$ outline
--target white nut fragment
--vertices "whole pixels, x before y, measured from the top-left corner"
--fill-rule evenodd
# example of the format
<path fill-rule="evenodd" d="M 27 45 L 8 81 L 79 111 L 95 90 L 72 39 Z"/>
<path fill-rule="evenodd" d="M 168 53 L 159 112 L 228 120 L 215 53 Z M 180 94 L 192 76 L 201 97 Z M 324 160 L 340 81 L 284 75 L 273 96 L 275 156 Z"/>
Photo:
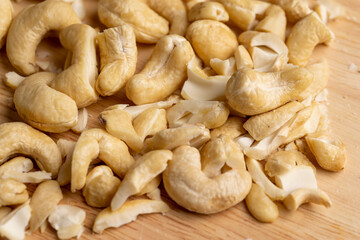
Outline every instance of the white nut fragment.
<path fill-rule="evenodd" d="M 199 123 L 203 124 L 210 129 L 218 127 L 224 124 L 226 121 L 230 112 L 227 106 L 223 102 L 215 101 L 207 101 L 187 100 L 183 100 L 170 108 L 167 113 L 168 122 L 170 127 L 177 127 L 182 125 L 186 123 L 189 124 L 195 124 Z"/>
<path fill-rule="evenodd" d="M 301 204 L 312 202 L 310 203 L 320 204 L 328 208 L 332 205 L 332 203 L 328 195 L 324 192 L 318 189 L 314 189 L 302 188 L 293 192 L 286 197 L 283 202 L 287 209 L 292 210 L 297 210 L 297 209 Z"/>
<path fill-rule="evenodd" d="M 213 2 L 208 1 L 210 2 L 200 2 L 191 7 L 191 8 L 188 14 L 188 20 L 191 22 L 198 20 L 207 19 L 214 20 L 222 22 L 226 22 L 229 20 L 229 16 L 224 7 L 221 3 Z"/>
<path fill-rule="evenodd" d="M 270 32 L 276 35 L 285 42 L 286 26 L 287 21 L 284 10 L 280 7 L 275 5 L 271 5 L 265 12 L 265 17 L 256 25 L 255 30 L 258 31 L 266 32 Z"/>
<path fill-rule="evenodd" d="M 173 155 L 171 151 L 167 150 L 156 150 L 147 153 L 138 159 L 135 163 L 129 170 L 125 176 L 118 189 L 111 202 L 111 207 L 112 211 L 115 211 L 121 207 L 127 199 L 130 196 L 134 195 L 138 193 L 153 179 L 158 175 L 164 171 L 167 166 L 167 162 L 172 159 Z"/>
<path fill-rule="evenodd" d="M 112 211 L 110 207 L 105 209 L 98 214 L 96 218 L 94 223 L 93 230 L 96 233 L 102 233 L 104 229 L 112 227 L 119 227 L 130 222 L 135 220 L 139 214 L 158 213 L 156 212 L 164 213 L 170 210 L 167 204 L 162 201 L 139 199 L 125 202 L 118 210 Z"/>
<path fill-rule="evenodd" d="M 66 205 L 58 205 L 49 217 L 49 222 L 54 229 L 57 230 L 57 235 L 59 239 L 69 239 L 75 237 L 79 238 L 83 231 L 84 230 L 83 225 L 84 219 L 85 221 L 86 214 L 84 210 L 80 208 L 75 206 Z"/>
<path fill-rule="evenodd" d="M 5 74 L 4 83 L 4 84 L 14 90 L 16 89 L 25 78 L 26 77 L 24 77 L 20 75 L 15 72 L 8 72 Z"/>
<path fill-rule="evenodd" d="M 10 240 L 23 240 L 25 237 L 25 230 L 29 222 L 31 215 L 31 208 L 29 204 L 29 201 L 28 201 L 14 209 L 13 211 L 0 220 L 0 236 L 1 236 Z"/>
<path fill-rule="evenodd" d="M 28 193 L 26 189 L 26 185 L 15 180 L 11 179 L 6 179 L 4 180 L 0 180 L 0 206 L 4 206 L 21 204 L 27 201 L 29 197 Z"/>
<path fill-rule="evenodd" d="M 223 60 L 216 58 L 214 58 L 210 59 L 210 66 L 217 74 L 227 76 L 231 76 L 236 70 L 235 62 L 235 58 L 233 57 L 228 58 L 230 59 Z"/>
<path fill-rule="evenodd" d="M 219 135 L 224 135 L 229 137 L 233 139 L 237 137 L 246 133 L 246 131 L 243 127 L 243 125 L 246 120 L 247 119 L 236 117 L 229 117 L 225 123 L 221 126 L 217 128 L 212 129 L 211 132 L 211 138 L 215 138 L 221 136 Z"/>
<path fill-rule="evenodd" d="M 14 10 L 12 4 L 10 0 L 4 0 L 0 2 L 0 15 L 2 16 L 0 20 L 0 49 L 1 49 L 5 42 L 6 36 L 12 20 L 14 16 Z"/>
<path fill-rule="evenodd" d="M 86 108 L 80 108 L 78 112 L 78 120 L 77 124 L 73 127 L 70 129 L 76 133 L 80 133 L 85 130 L 87 125 L 88 119 L 88 113 Z"/>
<path fill-rule="evenodd" d="M 65 161 L 64 161 L 59 170 L 57 181 L 58 181 L 60 186 L 64 186 L 70 183 L 71 177 L 71 164 L 73 152 L 76 144 L 76 142 L 67 140 L 65 139 L 58 139 L 57 144 L 63 158 L 66 157 Z"/>
<path fill-rule="evenodd" d="M 195 148 L 188 146 L 182 146 L 174 150 L 173 160 L 169 162 L 168 166 L 163 174 L 163 181 L 166 191 L 173 200 L 186 209 L 199 213 L 208 214 L 219 212 L 229 208 L 242 201 L 246 196 L 250 190 L 251 186 L 251 175 L 244 169 L 232 169 L 213 178 L 208 178 L 201 170 L 201 159 L 199 151 Z"/>

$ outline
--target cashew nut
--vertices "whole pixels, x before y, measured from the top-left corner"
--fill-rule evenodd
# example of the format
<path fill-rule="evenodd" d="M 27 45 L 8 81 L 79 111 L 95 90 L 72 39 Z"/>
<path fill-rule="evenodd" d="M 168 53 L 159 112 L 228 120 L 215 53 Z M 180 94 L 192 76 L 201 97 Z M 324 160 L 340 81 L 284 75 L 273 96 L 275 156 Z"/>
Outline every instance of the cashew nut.
<path fill-rule="evenodd" d="M 161 197 L 161 193 L 159 188 L 155 188 L 155 189 L 150 192 L 149 192 L 146 194 L 148 198 L 149 197 L 152 200 L 162 201 Z M 0 218 L 1 220 L 1 216 Z"/>
<path fill-rule="evenodd" d="M 70 129 L 76 133 L 80 133 L 84 131 L 86 128 L 88 120 L 88 113 L 86 108 L 80 108 L 78 112 L 78 119 L 77 124 L 73 127 Z"/>
<path fill-rule="evenodd" d="M 231 76 L 236 70 L 235 62 L 235 58 L 233 57 L 228 58 L 230 59 L 223 60 L 216 58 L 210 59 L 210 66 L 216 73 L 220 75 Z"/>
<path fill-rule="evenodd" d="M 58 173 L 57 182 L 58 180 L 60 186 L 64 186 L 70 183 L 71 179 L 71 165 L 73 152 L 76 144 L 76 142 L 63 139 L 59 139 L 57 142 L 57 145 L 60 150 L 61 154 L 63 158 L 66 157 L 66 158 L 64 162 L 61 166 Z"/>
<path fill-rule="evenodd" d="M 227 22 L 229 19 L 229 15 L 226 11 L 224 7 L 221 3 L 213 2 L 200 2 L 191 7 L 191 8 L 188 15 L 188 20 L 191 22 L 199 20 L 209 19 L 210 20 L 214 20 L 222 22 Z"/>
<path fill-rule="evenodd" d="M 24 77 L 20 75 L 15 72 L 8 72 L 5 74 L 4 83 L 4 84 L 14 90 L 16 89 L 25 78 L 26 77 Z"/>
<path fill-rule="evenodd" d="M 250 190 L 251 186 L 251 175 L 244 169 L 233 169 L 209 179 L 201 170 L 200 154 L 197 149 L 189 146 L 181 146 L 174 150 L 173 154 L 173 159 L 169 163 L 163 174 L 163 181 L 166 191 L 173 200 L 186 209 L 199 213 L 208 214 L 219 212 L 231 207 L 242 201 L 246 196 Z"/>
<path fill-rule="evenodd" d="M 248 68 L 252 69 L 253 67 L 253 62 L 249 53 L 246 48 L 242 45 L 239 45 L 236 49 L 234 53 L 235 60 L 236 66 L 236 70 L 240 70 L 242 68 Z"/>
<path fill-rule="evenodd" d="M 85 198 L 86 202 L 89 206 L 96 207 L 100 208 L 109 206 L 112 199 L 120 184 L 120 179 L 114 176 L 112 170 L 106 166 L 102 165 L 94 168 L 90 171 L 86 179 L 86 183 L 83 189 L 83 195 Z"/>
<path fill-rule="evenodd" d="M 5 42 L 6 36 L 12 20 L 14 16 L 14 10 L 12 4 L 10 0 L 4 0 L 0 2 L 0 15 L 2 16 L 0 20 L 0 49 L 1 49 Z"/>
<path fill-rule="evenodd" d="M 318 0 L 317 2 L 326 9 L 327 16 L 329 20 L 333 20 L 339 17 L 348 17 L 349 14 L 347 10 L 344 5 L 339 2 L 338 2 L 331 0 Z"/>
<path fill-rule="evenodd" d="M 243 127 L 243 125 L 246 120 L 247 119 L 236 117 L 229 117 L 223 125 L 217 128 L 215 128 L 212 130 L 211 131 L 211 138 L 215 138 L 221 136 L 219 135 L 224 135 L 229 137 L 233 139 L 241 135 L 246 133 L 246 131 Z"/>
<path fill-rule="evenodd" d="M 292 23 L 294 23 L 301 19 L 310 13 L 311 13 L 311 9 L 309 7 L 308 1 L 300 0 L 265 0 L 267 1 L 278 5 L 283 8 L 286 13 L 288 21 Z"/>
<path fill-rule="evenodd" d="M 6 180 L 1 179 L 0 182 L 0 206 L 4 206 L 21 204 L 27 201 L 29 197 L 28 193 L 26 189 L 26 185 L 22 183 L 12 179 L 4 179 Z"/>
<path fill-rule="evenodd" d="M 76 13 L 73 9 L 70 4 L 63 1 L 52 0 L 48 0 L 41 3 L 30 6 L 18 14 L 13 20 L 8 33 L 6 48 L 8 57 L 12 65 L 21 73 L 25 75 L 29 75 L 38 71 L 39 69 L 35 61 L 35 51 L 37 46 L 48 31 L 53 30 L 59 31 L 72 24 L 79 23 L 80 21 Z"/>
<path fill-rule="evenodd" d="M 257 184 L 253 183 L 251 189 L 249 193 L 246 197 L 245 200 L 247 207 L 250 212 L 258 221 L 263 222 L 269 223 L 273 222 L 278 218 L 279 212 L 277 205 L 265 194 L 264 189 Z"/>
<path fill-rule="evenodd" d="M 288 48 L 289 52 L 289 63 L 301 66 L 305 66 L 307 63 L 316 45 L 323 43 L 328 44 L 334 39 L 334 35 L 330 29 L 323 23 L 316 13 L 311 13 L 296 23 L 294 27 L 292 28 L 287 40 L 286 44 Z"/>
<path fill-rule="evenodd" d="M 140 114 L 134 119 L 133 124 L 135 130 L 138 136 L 140 137 L 141 141 L 144 141 L 147 136 L 152 136 L 156 134 L 158 132 L 167 128 L 167 124 L 166 111 L 163 109 L 151 108 L 146 110 Z"/>
<path fill-rule="evenodd" d="M 98 34 L 97 39 L 99 44 L 101 65 L 101 72 L 96 82 L 96 90 L 103 96 L 109 96 L 114 94 L 123 87 L 126 83 L 135 73 L 137 60 L 137 49 L 135 35 L 131 26 L 127 25 L 123 25 L 118 27 L 107 29 L 102 33 Z"/>
<path fill-rule="evenodd" d="M 324 5 L 317 3 L 314 8 L 314 12 L 317 13 L 317 14 L 323 23 L 324 22 L 326 24 L 328 20 L 328 13 L 326 7 Z"/>
<path fill-rule="evenodd" d="M 217 21 L 211 20 L 198 20 L 189 25 L 187 30 L 186 37 L 189 41 L 193 47 L 198 56 L 203 60 L 206 65 L 209 65 L 210 59 L 214 58 L 218 58 L 224 60 L 229 58 L 233 55 L 235 50 L 238 45 L 237 41 L 236 36 L 228 26 L 223 23 Z"/>
<path fill-rule="evenodd" d="M 53 140 L 49 137 L 43 133 L 32 128 L 24 123 L 18 122 L 14 122 L 10 123 L 4 123 L 0 125 L 0 164 L 4 163 L 9 157 L 18 154 L 22 154 L 30 156 L 35 160 L 37 164 L 40 169 L 51 173 L 52 177 L 56 177 L 62 162 L 60 152 L 57 146 Z"/>
<path fill-rule="evenodd" d="M 159 40 L 156 45 L 150 59 L 142 70 L 127 82 L 126 87 L 126 94 L 128 98 L 138 105 L 148 103 L 155 102 L 163 99 L 171 94 L 182 85 L 186 78 L 186 64 L 194 57 L 194 53 L 190 44 L 185 38 L 175 35 L 167 35 Z"/>
<path fill-rule="evenodd" d="M 167 166 L 167 162 L 172 159 L 173 155 L 171 151 L 167 150 L 156 150 L 147 153 L 138 159 L 133 166 L 129 169 L 111 201 L 111 207 L 112 211 L 115 211 L 121 207 L 127 199 L 129 197 L 138 193 L 153 179 L 164 171 Z"/>
<path fill-rule="evenodd" d="M 287 22 L 284 10 L 280 7 L 275 5 L 271 5 L 265 12 L 265 17 L 256 25 L 255 29 L 256 31 L 269 32 L 274 34 L 284 41 L 285 41 L 286 25 Z"/>
<path fill-rule="evenodd" d="M 280 72 L 263 73 L 248 69 L 240 69 L 231 77 L 227 84 L 226 93 L 226 97 L 230 106 L 235 110 L 240 113 L 248 115 L 254 115 L 266 112 L 274 109 L 290 101 L 298 98 L 299 94 L 309 86 L 313 80 L 313 74 L 304 68 L 296 68 Z"/>
<path fill-rule="evenodd" d="M 318 189 L 312 189 L 302 188 L 293 192 L 286 197 L 283 202 L 287 209 L 292 210 L 297 210 L 297 209 L 301 204 L 312 202 L 310 203 L 320 204 L 328 208 L 332 205 L 332 203 L 328 195 L 324 192 Z"/>
<path fill-rule="evenodd" d="M 140 192 L 135 195 L 137 196 L 141 196 L 146 194 L 147 195 L 152 192 L 156 190 L 159 186 L 161 182 L 162 177 L 161 174 L 154 178 L 148 183 L 144 186 Z M 162 200 L 160 199 L 152 199 L 155 200 Z"/>

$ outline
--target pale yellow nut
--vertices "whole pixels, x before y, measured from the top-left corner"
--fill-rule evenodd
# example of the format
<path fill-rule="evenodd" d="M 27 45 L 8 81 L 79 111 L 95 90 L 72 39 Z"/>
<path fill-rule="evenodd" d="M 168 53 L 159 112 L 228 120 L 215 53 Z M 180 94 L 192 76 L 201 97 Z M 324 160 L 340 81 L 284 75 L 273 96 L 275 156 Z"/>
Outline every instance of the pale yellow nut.
<path fill-rule="evenodd" d="M 56 74 L 48 72 L 39 72 L 28 77 L 16 88 L 14 95 L 14 103 L 17 111 L 21 118 L 23 119 L 32 126 L 43 131 L 54 132 L 63 132 L 68 130 L 76 125 L 78 120 L 78 111 L 75 100 L 66 95 L 57 91 L 49 86 L 56 77 Z"/>
<path fill-rule="evenodd" d="M 152 136 L 156 134 L 158 132 L 162 130 L 167 129 L 167 124 L 166 111 L 163 109 L 151 108 L 146 110 L 137 116 L 133 121 L 133 125 L 136 132 L 139 137 L 140 137 L 141 141 L 144 141 L 147 136 Z"/>
<path fill-rule="evenodd" d="M 15 72 L 8 72 L 5 74 L 5 78 L 3 80 L 4 84 L 14 90 L 16 89 L 25 78 L 26 77 L 24 77 L 20 75 Z"/>
<path fill-rule="evenodd" d="M 68 2 L 48 0 L 43 2 L 27 7 L 14 18 L 8 33 L 6 48 L 8 57 L 12 65 L 21 73 L 25 75 L 29 75 L 38 71 L 39 69 L 35 62 L 35 51 L 38 45 L 47 32 L 51 30 L 59 31 L 72 24 L 79 23 L 80 21 L 77 15 Z"/>
<path fill-rule="evenodd" d="M 183 37 L 176 35 L 168 35 L 161 38 L 157 43 L 149 60 L 141 71 L 128 81 L 126 85 L 126 96 L 137 105 L 159 101 L 169 96 L 182 85 L 186 78 L 187 63 L 194 57 L 194 52 L 189 42 Z"/>
<path fill-rule="evenodd" d="M 224 124 L 226 121 L 230 112 L 227 106 L 223 102 L 217 101 L 209 101 L 187 100 L 183 100 L 171 107 L 167 112 L 167 116 L 168 122 L 170 127 L 177 127 L 182 125 L 186 123 L 189 124 L 195 124 L 200 123 L 204 125 L 210 129 L 218 127 Z"/>
<path fill-rule="evenodd" d="M 252 69 L 254 66 L 252 59 L 249 53 L 246 48 L 242 45 L 239 45 L 236 49 L 234 53 L 235 61 L 236 65 L 236 69 L 239 70 L 242 68 L 248 68 Z"/>
<path fill-rule="evenodd" d="M 112 170 L 106 166 L 102 165 L 94 168 L 90 171 L 86 179 L 86 183 L 83 189 L 82 193 L 85 198 L 86 202 L 89 206 L 100 208 L 107 207 L 109 206 L 112 199 L 120 184 L 120 179 L 114 176 Z"/>
<path fill-rule="evenodd" d="M 201 159 L 199 151 L 195 148 L 188 146 L 182 146 L 174 150 L 173 159 L 169 162 L 168 166 L 163 174 L 163 182 L 166 191 L 173 200 L 181 206 L 190 211 L 199 213 L 208 214 L 219 212 L 229 208 L 242 201 L 246 196 L 250 190 L 251 186 L 251 175 L 244 169 L 233 169 L 228 171 L 213 178 L 208 178 L 201 170 Z"/>
<path fill-rule="evenodd" d="M 287 39 L 286 44 L 288 48 L 289 52 L 289 63 L 301 66 L 305 66 L 310 58 L 313 51 L 316 45 L 323 43 L 328 44 L 335 38 L 332 32 L 321 20 L 316 13 L 311 13 L 296 23 L 292 29 Z"/>
<path fill-rule="evenodd" d="M 314 8 L 314 12 L 318 15 L 322 22 L 324 22 L 326 24 L 328 20 L 328 14 L 327 10 L 325 6 L 321 4 L 316 4 Z"/>
<path fill-rule="evenodd" d="M 285 14 L 284 10 L 280 7 L 275 5 L 271 5 L 265 12 L 265 17 L 256 25 L 255 29 L 256 31 L 269 32 L 274 34 L 284 41 L 285 41 L 285 37 L 287 20 Z"/>
<path fill-rule="evenodd" d="M 304 108 L 302 104 L 296 101 L 293 101 L 271 111 L 254 116 L 253 116 L 246 121 L 243 126 L 255 140 L 259 141 L 272 134 L 281 127 L 292 118 L 294 117 L 297 112 Z"/>
<path fill-rule="evenodd" d="M 137 57 L 137 51 L 136 40 L 133 28 L 129 25 L 123 25 L 121 26 L 107 29 L 97 35 L 97 39 L 100 51 L 101 71 L 96 82 L 96 90 L 103 96 L 109 96 L 114 94 L 121 89 L 134 74 L 136 69 Z"/>
<path fill-rule="evenodd" d="M 220 75 L 231 76 L 236 70 L 235 62 L 235 58 L 233 57 L 228 58 L 230 59 L 223 60 L 216 58 L 210 59 L 210 66 L 216 73 Z"/>
<path fill-rule="evenodd" d="M 300 0 L 265 0 L 268 2 L 279 5 L 282 9 L 283 8 L 286 14 L 287 18 L 290 23 L 294 23 L 301 19 L 310 13 L 311 13 L 311 9 L 309 7 L 308 1 Z"/>
<path fill-rule="evenodd" d="M 64 186 L 70 183 L 71 177 L 71 164 L 73 151 L 75 147 L 76 142 L 74 141 L 64 139 L 60 138 L 57 142 L 57 145 L 61 153 L 62 158 L 66 157 L 65 160 L 61 166 L 58 175 L 57 180 L 60 186 Z"/>
<path fill-rule="evenodd" d="M 292 210 L 297 210 L 299 206 L 305 203 L 313 203 L 322 205 L 328 208 L 332 205 L 332 203 L 328 195 L 324 192 L 318 189 L 311 189 L 303 188 L 295 191 L 290 194 L 285 198 L 283 202 L 287 209 Z"/>
<path fill-rule="evenodd" d="M 28 193 L 26 189 L 26 185 L 22 183 L 12 179 L 1 179 L 0 182 L 0 206 L 4 206 L 21 204 L 27 201 L 29 197 Z"/>
<path fill-rule="evenodd" d="M 169 211 L 170 209 L 167 204 L 162 201 L 151 200 L 143 199 L 139 199 L 126 202 L 116 211 L 112 211 L 110 207 L 105 209 L 98 214 L 95 220 L 92 230 L 96 233 L 102 233 L 106 229 L 112 227 L 119 227 L 132 221 L 136 220 L 137 216 L 141 214 L 147 214 L 161 212 L 159 213 L 164 213 Z"/>
<path fill-rule="evenodd" d="M 246 120 L 246 119 L 238 117 L 229 117 L 224 124 L 217 128 L 212 129 L 211 132 L 211 138 L 215 138 L 221 136 L 219 135 L 224 135 L 229 137 L 233 139 L 241 135 L 246 133 L 246 131 L 243 127 L 243 125 Z"/>
<path fill-rule="evenodd" d="M 4 0 L 0 2 L 0 15 L 2 16 L 0 20 L 0 50 L 4 44 L 6 39 L 6 35 L 10 26 L 12 20 L 14 16 L 14 10 L 12 4 L 10 0 Z"/>
<path fill-rule="evenodd" d="M 185 2 L 188 12 L 190 11 L 192 7 L 199 3 L 208 1 L 206 0 L 185 0 Z"/>
<path fill-rule="evenodd" d="M 70 65 L 53 80 L 50 85 L 53 88 L 71 97 L 76 103 L 79 109 L 85 107 L 93 103 L 98 99 L 98 95 L 95 90 L 95 81 L 98 75 L 97 61 L 96 56 L 96 30 L 85 24 L 75 24 L 63 29 L 60 33 L 60 41 L 63 46 L 72 53 L 71 58 Z"/>
<path fill-rule="evenodd" d="M 76 125 L 72 128 L 71 129 L 72 131 L 76 133 L 80 133 L 85 130 L 87 125 L 88 119 L 88 113 L 86 108 L 82 108 L 78 110 L 78 121 Z"/>
<path fill-rule="evenodd" d="M 71 166 L 71 191 L 74 192 L 83 188 L 86 182 L 86 177 L 91 160 L 98 158 L 105 162 L 119 177 L 123 177 L 130 167 L 134 162 L 133 156 L 131 156 L 125 143 L 119 139 L 110 135 L 104 130 L 94 128 L 96 129 L 85 130 L 80 136 L 76 144 L 73 155 Z"/>
<path fill-rule="evenodd" d="M 159 186 L 161 182 L 162 177 L 163 176 L 159 175 L 154 178 L 148 183 L 146 184 L 140 192 L 135 195 L 137 196 L 141 196 L 145 194 L 148 194 L 156 190 Z M 152 199 L 155 200 L 162 200 L 160 199 Z"/>
<path fill-rule="evenodd" d="M 172 159 L 173 155 L 171 151 L 167 150 L 156 150 L 147 153 L 139 158 L 126 174 L 124 178 L 111 201 L 111 207 L 112 211 L 115 211 L 121 207 L 129 197 L 138 193 L 152 180 L 158 175 L 162 173 L 168 165 L 168 161 Z"/>
<path fill-rule="evenodd" d="M 313 74 L 304 68 L 295 68 L 290 70 L 279 72 L 263 73 L 254 71 L 250 69 L 242 69 L 237 71 L 230 79 L 227 84 L 226 92 L 226 96 L 228 103 L 232 108 L 240 113 L 248 115 L 254 115 L 266 112 L 274 109 L 292 100 L 296 100 L 301 92 L 305 90 L 310 85 L 313 80 Z"/>
<path fill-rule="evenodd" d="M 214 58 L 218 58 L 223 60 L 227 59 L 233 55 L 235 50 L 238 45 L 237 41 L 236 36 L 228 26 L 223 23 L 217 21 L 211 20 L 198 20 L 189 25 L 186 33 L 186 37 L 189 41 L 193 47 L 198 56 L 203 60 L 206 65 L 209 65 L 210 59 Z"/>
<path fill-rule="evenodd" d="M 55 209 L 58 204 L 63 197 L 63 195 L 60 186 L 57 181 L 53 180 L 49 180 L 42 183 L 38 185 L 33 194 L 30 202 L 30 206 L 32 210 L 31 213 L 30 224 L 29 222 L 31 232 L 36 231 L 43 223 L 48 217 Z"/>
<path fill-rule="evenodd" d="M 318 164 L 324 169 L 331 171 L 339 171 L 344 169 L 347 160 L 345 147 L 343 143 L 339 140 L 331 140 L 324 138 L 319 138 L 305 137 L 306 141 L 311 151 L 314 155 Z"/>
<path fill-rule="evenodd" d="M 209 19 L 210 20 L 214 20 L 222 22 L 227 22 L 229 19 L 229 15 L 222 4 L 216 2 L 212 2 L 208 1 L 210 2 L 200 2 L 191 7 L 191 8 L 188 15 L 188 20 L 191 22 L 199 20 Z"/>
<path fill-rule="evenodd" d="M 155 188 L 155 189 L 151 191 L 146 194 L 148 198 L 152 199 L 150 200 L 155 200 L 162 201 L 161 196 L 161 192 L 159 188 Z"/>
<path fill-rule="evenodd" d="M 11 123 L 4 123 L 0 125 L 0 164 L 4 163 L 9 157 L 15 154 L 21 154 L 25 155 L 30 156 L 34 159 L 40 169 L 51 173 L 52 177 L 56 177 L 62 162 L 60 152 L 55 142 L 49 137 L 43 133 L 32 128 L 25 123 L 17 122 L 13 122 Z"/>
<path fill-rule="evenodd" d="M 253 182 L 251 189 L 249 193 L 246 197 L 245 199 L 246 205 L 250 212 L 258 221 L 263 222 L 269 223 L 273 222 L 278 218 L 279 212 L 277 205 L 266 195 L 263 188 L 258 185 L 254 183 Z"/>
<path fill-rule="evenodd" d="M 98 15 L 101 22 L 108 27 L 115 27 L 123 25 L 128 24 L 133 27 L 136 37 L 137 42 L 146 43 L 155 43 L 162 37 L 169 33 L 169 24 L 167 20 L 162 17 L 150 8 L 144 1 L 136 0 L 125 0 L 121 1 L 107 0 L 100 0 L 98 3 Z"/>
<path fill-rule="evenodd" d="M 349 15 L 349 14 L 346 8 L 344 7 L 347 6 L 339 2 L 331 0 L 318 0 L 317 2 L 326 9 L 328 20 L 333 20 L 339 18 L 339 17 L 343 17 L 347 18 Z"/>

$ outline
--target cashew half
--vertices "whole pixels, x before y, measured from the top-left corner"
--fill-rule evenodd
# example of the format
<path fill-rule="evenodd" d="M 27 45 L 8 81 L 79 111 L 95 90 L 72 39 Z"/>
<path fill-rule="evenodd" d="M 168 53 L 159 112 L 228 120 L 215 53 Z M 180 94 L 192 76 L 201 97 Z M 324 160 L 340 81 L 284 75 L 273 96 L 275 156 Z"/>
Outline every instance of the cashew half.
<path fill-rule="evenodd" d="M 213 2 L 208 1 L 210 2 L 200 2 L 196 4 L 192 7 L 191 8 L 188 15 L 188 20 L 191 22 L 199 20 L 207 19 L 214 20 L 222 22 L 227 22 L 229 19 L 229 15 L 226 11 L 224 7 L 221 3 Z"/>
<path fill-rule="evenodd" d="M 2 180 L 1 178 L 0 183 L 0 206 L 4 206 L 21 204 L 27 201 L 29 197 L 28 193 L 26 189 L 26 185 L 22 183 L 12 179 L 8 179 Z"/>
<path fill-rule="evenodd" d="M 0 164 L 4 163 L 9 157 L 18 154 L 22 154 L 30 156 L 35 160 L 37 164 L 40 169 L 51 173 L 52 177 L 56 177 L 62 162 L 60 152 L 57 146 L 53 140 L 49 137 L 43 133 L 32 128 L 24 123 L 18 122 L 14 122 L 10 123 L 4 123 L 0 125 Z"/>
<path fill-rule="evenodd" d="M 286 197 L 283 202 L 287 209 L 292 210 L 297 210 L 297 209 L 301 204 L 312 202 L 310 203 L 320 204 L 328 208 L 332 205 L 332 203 L 328 195 L 324 192 L 318 189 L 312 189 L 302 188 L 293 192 Z"/>
<path fill-rule="evenodd" d="M 256 31 L 269 32 L 274 34 L 284 41 L 285 41 L 286 25 L 287 22 L 284 10 L 280 7 L 275 5 L 271 5 L 265 12 L 265 17 L 256 25 L 255 29 Z"/>
<path fill-rule="evenodd" d="M 10 0 L 4 0 L 0 2 L 0 15 L 2 16 L 0 20 L 0 49 L 1 49 L 5 42 L 6 36 L 12 20 L 14 16 L 14 10 L 12 4 Z"/>
<path fill-rule="evenodd" d="M 225 123 L 221 126 L 212 130 L 211 131 L 211 138 L 215 138 L 221 136 L 219 135 L 224 135 L 229 137 L 233 139 L 237 137 L 246 133 L 246 131 L 243 127 L 243 125 L 246 120 L 246 119 L 241 118 L 237 117 L 229 117 Z"/>
<path fill-rule="evenodd" d="M 186 39 L 177 35 L 167 35 L 159 40 L 156 45 L 150 59 L 142 70 L 127 82 L 126 87 L 126 94 L 128 98 L 138 105 L 148 103 L 155 102 L 163 99 L 171 94 L 182 85 L 186 78 L 186 64 L 194 57 L 194 53 L 190 44 Z"/>
<path fill-rule="evenodd" d="M 48 0 L 41 3 L 30 6 L 21 11 L 13 20 L 8 33 L 6 48 L 8 57 L 12 65 L 21 73 L 25 75 L 29 75 L 38 71 L 39 69 L 35 61 L 35 51 L 37 46 L 48 31 L 53 30 L 59 31 L 72 24 L 79 23 L 80 21 L 76 13 L 73 9 L 70 4 L 63 1 L 53 0 Z"/>
<path fill-rule="evenodd" d="M 246 196 L 250 190 L 251 186 L 251 176 L 245 169 L 233 169 L 228 171 L 213 178 L 208 178 L 201 170 L 200 154 L 197 149 L 189 146 L 182 146 L 174 150 L 173 159 L 169 163 L 167 168 L 163 174 L 163 181 L 166 191 L 173 200 L 186 209 L 199 213 L 208 214 L 219 212 L 231 207 L 242 201 Z"/>

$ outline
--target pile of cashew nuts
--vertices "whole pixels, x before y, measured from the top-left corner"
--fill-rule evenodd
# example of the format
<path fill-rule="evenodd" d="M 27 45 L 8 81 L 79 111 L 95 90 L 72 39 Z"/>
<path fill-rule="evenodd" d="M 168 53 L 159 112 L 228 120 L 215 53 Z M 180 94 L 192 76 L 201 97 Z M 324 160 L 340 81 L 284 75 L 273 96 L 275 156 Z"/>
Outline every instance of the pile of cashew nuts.
<path fill-rule="evenodd" d="M 15 70 L 4 75 L 4 83 L 14 90 L 13 103 L 18 114 L 25 122 L 9 122 L 0 124 L 0 235 L 9 239 L 24 239 L 27 227 L 29 232 L 45 231 L 48 221 L 61 240 L 81 235 L 86 214 L 81 208 L 59 203 L 63 197 L 61 187 L 68 187 L 73 192 L 80 192 L 89 206 L 103 209 L 97 216 L 92 228 L 95 233 L 101 233 L 107 228 L 120 226 L 135 220 L 138 215 L 170 211 L 168 205 L 162 200 L 159 187 L 161 183 L 169 197 L 179 205 L 190 211 L 203 214 L 211 214 L 223 211 L 245 200 L 249 212 L 260 222 L 274 222 L 279 214 L 278 206 L 281 202 L 288 210 L 295 210 L 301 205 L 309 202 L 331 207 L 331 201 L 327 194 L 317 187 L 315 165 L 329 171 L 338 171 L 344 168 L 346 161 L 344 145 L 329 134 L 326 89 L 330 68 L 325 60 L 310 62 L 312 53 L 317 44 L 330 44 L 335 36 L 326 25 L 335 10 L 319 4 L 311 8 L 305 0 L 215 0 L 98 0 L 98 18 L 108 28 L 101 32 L 81 22 L 81 0 L 47 0 L 29 6 L 14 17 L 11 0 L 0 0 L 0 47 L 6 44 L 7 57 Z M 50 31 L 55 32 L 67 54 L 64 68 L 54 72 L 36 59 L 36 47 Z M 113 95 L 123 89 L 132 104 L 120 103 L 103 109 L 98 117 L 103 128 L 87 128 L 87 107 L 97 102 L 99 98 Z M 137 43 L 155 44 L 151 57 L 140 72 L 136 72 L 138 54 Z M 70 130 L 79 134 L 77 141 L 58 139 L 57 143 L 45 133 L 61 133 Z M 26 183 L 38 184 L 30 199 Z"/>

